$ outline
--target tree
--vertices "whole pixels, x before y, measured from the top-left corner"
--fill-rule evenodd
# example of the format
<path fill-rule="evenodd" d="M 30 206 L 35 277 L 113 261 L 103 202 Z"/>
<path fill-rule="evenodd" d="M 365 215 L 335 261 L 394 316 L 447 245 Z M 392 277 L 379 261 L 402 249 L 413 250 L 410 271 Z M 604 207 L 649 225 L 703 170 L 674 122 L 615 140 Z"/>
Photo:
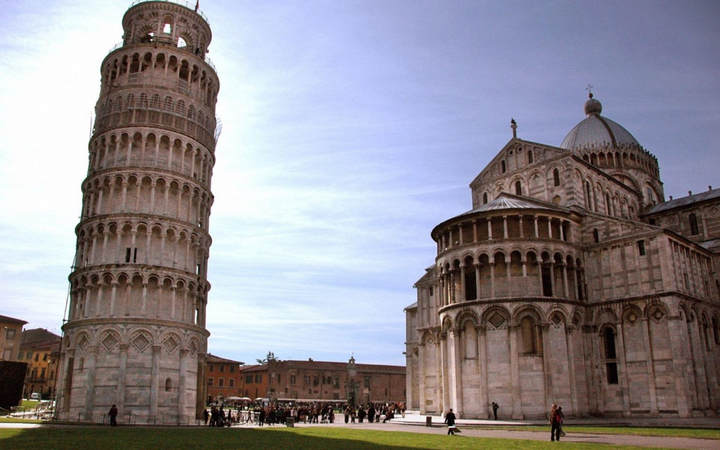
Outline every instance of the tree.
<path fill-rule="evenodd" d="M 276 358 L 273 352 L 269 351 L 265 359 L 257 359 L 258 364 L 266 364 L 270 362 L 277 362 L 281 361 L 277 358 Z"/>

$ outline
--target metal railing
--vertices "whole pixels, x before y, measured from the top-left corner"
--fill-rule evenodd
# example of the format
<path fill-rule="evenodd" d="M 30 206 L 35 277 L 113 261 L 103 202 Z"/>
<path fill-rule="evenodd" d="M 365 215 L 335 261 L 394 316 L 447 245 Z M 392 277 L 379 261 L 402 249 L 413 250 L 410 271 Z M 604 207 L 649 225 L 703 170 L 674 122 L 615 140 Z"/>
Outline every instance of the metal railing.
<path fill-rule="evenodd" d="M 160 40 L 156 42 L 164 45 L 198 57 L 204 61 L 207 64 L 217 73 L 216 67 L 210 58 L 209 58 L 204 55 L 199 55 L 195 52 L 188 46 L 180 47 L 175 44 L 176 43 L 161 41 Z M 109 50 L 108 53 L 109 54 L 121 48 L 126 47 L 123 40 Z M 126 46 L 141 45 L 145 43 L 131 43 Z M 148 1 L 153 1 L 151 0 L 145 0 Z"/>
<path fill-rule="evenodd" d="M 195 5 L 192 5 L 192 1 L 174 0 L 135 0 L 128 9 L 130 9 L 138 4 L 150 2 L 164 2 L 176 4 L 182 6 L 186 8 L 195 11 L 199 15 L 209 24 L 210 23 L 207 17 L 198 9 L 196 9 L 198 4 L 200 4 L 196 1 Z"/>

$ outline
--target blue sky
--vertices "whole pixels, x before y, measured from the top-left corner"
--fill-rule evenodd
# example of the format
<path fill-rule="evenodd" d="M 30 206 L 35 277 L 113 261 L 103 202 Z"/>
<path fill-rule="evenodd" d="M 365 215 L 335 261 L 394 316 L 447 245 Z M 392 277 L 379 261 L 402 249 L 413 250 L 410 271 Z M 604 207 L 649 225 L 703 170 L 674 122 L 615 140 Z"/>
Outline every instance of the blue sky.
<path fill-rule="evenodd" d="M 435 245 L 428 234 L 435 225 L 472 207 L 468 185 L 511 137 L 510 118 L 517 120 L 519 138 L 556 146 L 582 118 L 588 83 L 603 106 L 603 115 L 625 126 L 659 161 L 667 199 L 720 186 L 716 171 L 720 163 L 720 3 L 711 1 L 372 1 L 251 1 L 203 0 L 200 5 L 214 32 L 209 55 L 222 81 L 216 113 L 223 123 L 212 184 L 215 199 L 209 228 L 213 237 L 208 278 L 212 285 L 208 307 L 209 349 L 213 354 L 250 363 L 272 351 L 281 359 L 347 360 L 351 354 L 361 363 L 404 364 L 404 308 L 416 301 L 413 284 L 434 261 Z M 121 20 L 131 1 L 9 0 L 0 12 L 0 220 L 0 314 L 28 320 L 28 328 L 44 327 L 59 333 L 75 244 L 74 230 L 81 210 L 81 183 L 87 172 L 87 146 L 102 60 L 122 37 Z"/>

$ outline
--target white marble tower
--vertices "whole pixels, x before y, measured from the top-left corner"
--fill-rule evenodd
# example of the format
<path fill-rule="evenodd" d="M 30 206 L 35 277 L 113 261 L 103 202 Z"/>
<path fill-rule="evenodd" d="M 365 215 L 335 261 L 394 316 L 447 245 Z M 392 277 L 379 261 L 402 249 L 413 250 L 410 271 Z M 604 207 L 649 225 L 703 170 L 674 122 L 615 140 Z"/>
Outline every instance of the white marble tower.
<path fill-rule="evenodd" d="M 209 219 L 212 203 L 211 180 L 219 127 L 214 114 L 220 82 L 213 66 L 205 56 L 212 37 L 208 20 L 196 9 L 186 7 L 186 2 L 156 1 L 136 1 L 123 16 L 124 38 L 101 63 L 101 92 L 96 106 L 96 118 L 89 144 L 88 174 L 82 185 L 83 198 L 81 219 L 76 228 L 77 244 L 74 268 L 70 275 L 71 299 L 64 331 L 62 363 L 58 381 L 58 418 L 102 422 L 113 403 L 119 407 L 118 422 L 169 424 L 193 423 L 204 405 L 203 371 L 209 333 L 204 326 L 209 284 L 206 277 L 210 244 Z"/>

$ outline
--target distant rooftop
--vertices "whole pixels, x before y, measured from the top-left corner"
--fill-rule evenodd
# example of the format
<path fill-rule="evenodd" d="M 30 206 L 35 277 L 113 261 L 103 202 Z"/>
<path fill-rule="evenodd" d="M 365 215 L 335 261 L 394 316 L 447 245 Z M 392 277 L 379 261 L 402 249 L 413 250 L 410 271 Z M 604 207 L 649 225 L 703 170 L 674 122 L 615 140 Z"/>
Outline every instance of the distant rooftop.
<path fill-rule="evenodd" d="M 13 318 L 8 316 L 0 315 L 0 323 L 10 323 L 17 324 L 21 325 L 29 322 L 19 319 Z"/>
<path fill-rule="evenodd" d="M 720 197 L 720 188 L 716 189 L 710 189 L 707 191 L 701 193 L 688 195 L 688 196 L 670 200 L 656 205 L 643 214 L 645 215 L 649 215 L 664 211 L 670 210 L 676 208 L 685 207 L 692 204 L 714 199 Z"/>

